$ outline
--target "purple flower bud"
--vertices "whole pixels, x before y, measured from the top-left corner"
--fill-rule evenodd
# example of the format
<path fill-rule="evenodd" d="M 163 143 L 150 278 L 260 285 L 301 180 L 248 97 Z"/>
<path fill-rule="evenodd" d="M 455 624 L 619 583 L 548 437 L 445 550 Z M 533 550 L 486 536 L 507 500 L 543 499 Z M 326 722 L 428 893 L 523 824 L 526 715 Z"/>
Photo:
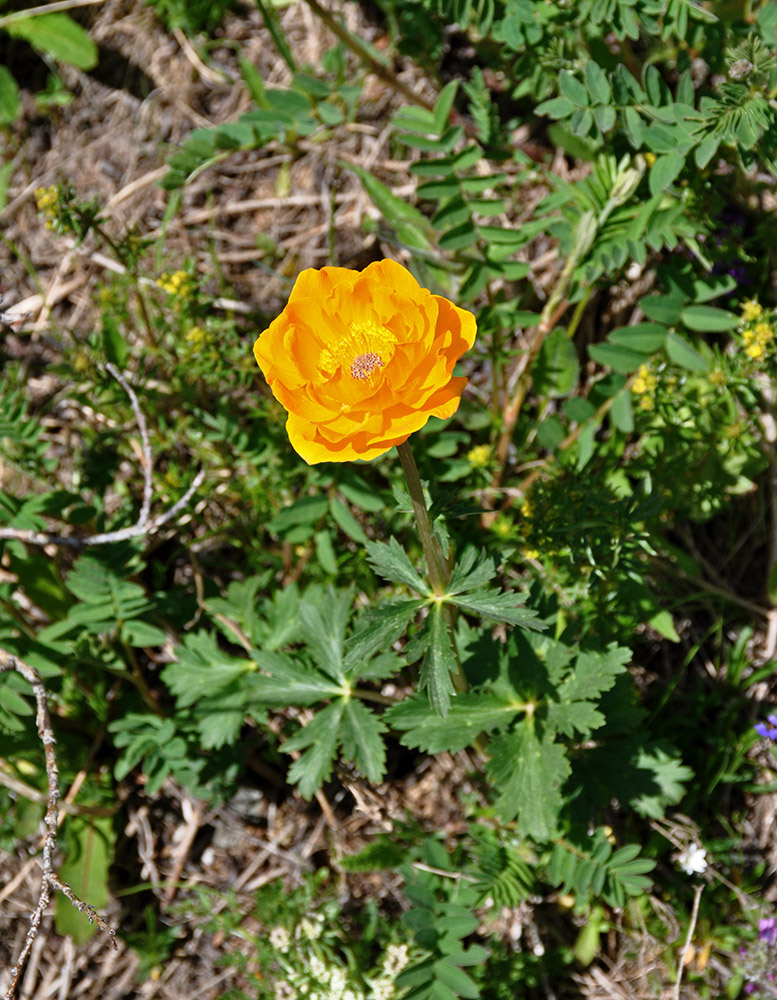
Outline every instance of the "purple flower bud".
<path fill-rule="evenodd" d="M 760 723 L 755 725 L 754 728 L 759 735 L 773 741 L 777 741 L 777 715 L 771 714 L 767 716 L 768 723 Z"/>
<path fill-rule="evenodd" d="M 759 940 L 766 943 L 767 945 L 772 946 L 777 942 L 777 922 L 774 917 L 770 917 L 759 920 Z"/>

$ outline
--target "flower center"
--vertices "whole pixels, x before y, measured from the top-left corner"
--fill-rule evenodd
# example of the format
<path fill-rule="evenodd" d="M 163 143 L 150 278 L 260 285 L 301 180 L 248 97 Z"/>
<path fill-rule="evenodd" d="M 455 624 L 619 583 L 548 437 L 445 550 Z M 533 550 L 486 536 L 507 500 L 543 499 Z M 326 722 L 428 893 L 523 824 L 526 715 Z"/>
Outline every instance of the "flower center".
<path fill-rule="evenodd" d="M 366 380 L 375 369 L 382 367 L 386 364 L 381 356 L 373 352 L 369 352 L 356 357 L 352 363 L 350 368 L 351 374 L 355 379 Z"/>
<path fill-rule="evenodd" d="M 332 378 L 340 368 L 348 371 L 353 378 L 360 381 L 369 381 L 374 373 L 385 366 L 393 354 L 396 338 L 388 329 L 372 320 L 351 323 L 346 334 L 336 341 L 323 349 L 319 357 L 319 370 L 326 376 Z"/>

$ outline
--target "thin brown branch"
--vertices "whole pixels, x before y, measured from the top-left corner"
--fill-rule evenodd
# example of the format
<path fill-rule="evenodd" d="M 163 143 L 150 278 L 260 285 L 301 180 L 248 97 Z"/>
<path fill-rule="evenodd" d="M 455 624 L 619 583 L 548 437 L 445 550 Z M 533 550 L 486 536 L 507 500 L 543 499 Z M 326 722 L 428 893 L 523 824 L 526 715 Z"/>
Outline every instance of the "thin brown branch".
<path fill-rule="evenodd" d="M 135 392 L 123 374 L 111 363 L 106 363 L 106 370 L 116 379 L 128 396 L 137 422 L 141 440 L 143 472 L 143 498 L 138 518 L 134 524 L 122 529 L 83 536 L 67 536 L 49 532 L 39 532 L 5 526 L 0 528 L 0 540 L 16 540 L 27 544 L 40 546 L 53 545 L 75 548 L 115 543 L 136 537 L 153 534 L 170 521 L 187 506 L 192 497 L 204 480 L 204 471 L 199 471 L 182 497 L 167 510 L 154 518 L 149 518 L 153 494 L 153 483 L 152 479 L 153 461 L 146 420 Z"/>
<path fill-rule="evenodd" d="M 114 377 L 124 390 L 129 398 L 138 426 L 141 438 L 143 457 L 143 474 L 144 482 L 142 506 L 137 522 L 138 526 L 144 526 L 149 519 L 153 490 L 152 472 L 153 468 L 153 462 L 146 420 L 139 403 L 136 393 L 124 376 L 115 365 L 109 362 L 105 366 L 106 370 Z"/>
<path fill-rule="evenodd" d="M 64 536 L 53 533 L 33 531 L 8 527 L 0 527 L 0 540 L 12 539 L 33 545 L 43 546 L 51 544 L 78 548 L 112 543 L 127 540 L 134 537 L 145 536 L 153 534 L 170 521 L 185 508 L 205 478 L 205 472 L 200 470 L 182 497 L 166 511 L 142 525 L 138 522 L 124 529 L 85 536 Z"/>
<path fill-rule="evenodd" d="M 12 1000 L 25 964 L 39 931 L 42 919 L 50 901 L 53 889 L 62 891 L 80 911 L 86 913 L 90 920 L 96 920 L 99 926 L 110 933 L 116 948 L 115 934 L 96 913 L 92 907 L 78 899 L 69 887 L 59 879 L 54 870 L 54 856 L 58 826 L 59 779 L 55 748 L 55 739 L 51 726 L 46 693 L 42 680 L 36 669 L 0 648 L 0 672 L 15 672 L 21 675 L 32 687 L 36 702 L 36 721 L 38 733 L 44 750 L 47 785 L 46 810 L 44 821 L 45 827 L 42 850 L 42 877 L 39 898 L 30 918 L 28 931 L 18 959 L 10 971 L 10 981 L 3 1000 Z"/>
<path fill-rule="evenodd" d="M 701 882 L 695 889 L 692 911 L 687 933 L 685 941 L 679 957 L 673 995 L 674 1000 L 680 1000 L 682 979 L 683 971 L 692 942 L 698 917 L 701 895 L 705 886 Z"/>

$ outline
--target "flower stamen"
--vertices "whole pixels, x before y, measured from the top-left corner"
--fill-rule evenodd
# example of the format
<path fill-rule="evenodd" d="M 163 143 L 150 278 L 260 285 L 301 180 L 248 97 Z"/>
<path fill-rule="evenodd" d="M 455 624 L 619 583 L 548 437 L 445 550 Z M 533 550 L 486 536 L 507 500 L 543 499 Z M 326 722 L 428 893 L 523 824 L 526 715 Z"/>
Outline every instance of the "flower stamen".
<path fill-rule="evenodd" d="M 374 352 L 368 352 L 355 358 L 350 367 L 351 374 L 353 378 L 361 380 L 367 380 L 375 369 L 382 368 L 385 364 L 381 356 Z"/>
<path fill-rule="evenodd" d="M 319 358 L 319 368 L 326 376 L 331 377 L 340 369 L 348 370 L 353 378 L 362 381 L 368 381 L 375 371 L 384 367 L 393 354 L 396 339 L 391 331 L 372 320 L 351 323 L 346 334 L 322 351 Z"/>

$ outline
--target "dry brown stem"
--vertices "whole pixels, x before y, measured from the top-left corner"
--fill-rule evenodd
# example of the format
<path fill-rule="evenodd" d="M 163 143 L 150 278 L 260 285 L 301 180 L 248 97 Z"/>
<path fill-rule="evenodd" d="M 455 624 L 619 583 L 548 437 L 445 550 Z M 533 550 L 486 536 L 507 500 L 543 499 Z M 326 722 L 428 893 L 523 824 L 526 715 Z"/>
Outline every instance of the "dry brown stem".
<path fill-rule="evenodd" d="M 111 363 L 106 363 L 106 370 L 117 380 L 128 396 L 137 422 L 141 439 L 143 475 L 143 498 L 138 518 L 134 524 L 122 529 L 83 536 L 66 536 L 48 532 L 40 532 L 10 527 L 0 527 L 0 540 L 17 540 L 27 544 L 42 546 L 50 544 L 77 548 L 114 543 L 136 537 L 153 534 L 174 518 L 185 508 L 204 479 L 204 473 L 201 469 L 181 498 L 169 508 L 154 518 L 150 517 L 153 489 L 152 475 L 153 461 L 146 422 L 136 394 L 124 375 Z"/>
<path fill-rule="evenodd" d="M 99 916 L 93 908 L 79 899 L 68 885 L 60 880 L 54 869 L 54 856 L 58 826 L 59 777 L 55 749 L 55 739 L 51 726 L 45 688 L 37 670 L 4 650 L 0 649 L 0 672 L 17 672 L 32 686 L 37 706 L 36 718 L 37 728 L 44 750 L 48 790 L 46 811 L 44 821 L 46 830 L 42 847 L 42 877 L 38 901 L 30 917 L 29 928 L 19 956 L 10 971 L 10 982 L 2 1000 L 12 1000 L 24 966 L 39 932 L 42 919 L 54 890 L 62 891 L 76 908 L 87 915 L 88 919 L 110 934 L 116 949 L 115 933 Z"/>

